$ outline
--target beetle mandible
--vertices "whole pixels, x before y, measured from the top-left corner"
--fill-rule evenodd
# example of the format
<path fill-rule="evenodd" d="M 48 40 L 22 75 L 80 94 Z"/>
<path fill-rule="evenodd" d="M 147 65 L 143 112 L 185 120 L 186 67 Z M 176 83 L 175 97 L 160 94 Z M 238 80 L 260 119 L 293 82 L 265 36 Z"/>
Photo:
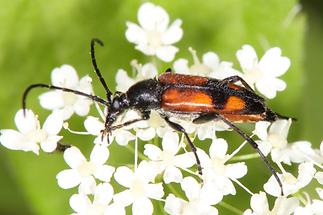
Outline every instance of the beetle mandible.
<path fill-rule="evenodd" d="M 214 120 L 221 120 L 243 138 L 256 150 L 267 167 L 275 177 L 281 189 L 281 195 L 283 195 L 283 190 L 282 183 L 278 176 L 276 171 L 272 166 L 264 154 L 260 150 L 257 143 L 234 124 L 240 122 L 250 122 L 267 121 L 272 122 L 280 118 L 288 118 L 278 114 L 267 107 L 263 98 L 256 94 L 252 88 L 240 76 L 233 76 L 220 80 L 206 77 L 178 74 L 172 73 L 171 69 L 168 69 L 157 78 L 143 80 L 132 85 L 125 93 L 119 92 L 112 93 L 108 87 L 96 63 L 95 52 L 94 48 L 96 43 L 103 46 L 103 42 L 95 38 L 91 40 L 91 60 L 96 74 L 104 88 L 106 93 L 106 100 L 102 98 L 75 90 L 41 83 L 30 85 L 25 91 L 23 95 L 22 102 L 23 109 L 26 110 L 26 99 L 29 92 L 35 88 L 45 88 L 64 91 L 87 97 L 92 100 L 106 106 L 107 110 L 104 129 L 102 131 L 102 137 L 109 134 L 114 130 L 134 123 L 140 121 L 149 119 L 152 110 L 156 110 L 169 126 L 176 131 L 183 133 L 195 157 L 199 174 L 202 174 L 201 164 L 194 145 L 184 128 L 179 124 L 172 121 L 172 117 L 179 118 L 190 118 L 193 123 L 198 124 L 208 122 Z M 131 109 L 136 110 L 141 117 L 116 125 L 114 124 L 116 120 L 124 111 Z M 242 85 L 236 85 L 238 81 Z"/>

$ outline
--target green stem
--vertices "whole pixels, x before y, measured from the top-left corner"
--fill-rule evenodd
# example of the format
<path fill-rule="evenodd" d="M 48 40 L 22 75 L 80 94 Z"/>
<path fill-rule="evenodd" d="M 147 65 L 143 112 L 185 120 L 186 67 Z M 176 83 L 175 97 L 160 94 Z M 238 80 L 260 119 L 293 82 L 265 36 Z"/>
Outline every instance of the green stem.
<path fill-rule="evenodd" d="M 224 202 L 225 201 L 222 201 L 218 204 L 221 206 L 236 214 L 240 214 L 239 215 L 243 214 L 243 210 L 242 212 L 241 210 L 236 208 L 229 204 Z"/>
<path fill-rule="evenodd" d="M 138 157 L 142 160 L 146 160 L 146 156 L 141 152 L 138 150 Z M 134 154 L 135 154 L 135 149 L 130 146 L 130 144 L 127 144 L 126 147 L 128 150 Z"/>
<path fill-rule="evenodd" d="M 239 161 L 252 159 L 259 158 L 259 154 L 257 153 L 251 153 L 253 154 L 248 154 L 244 155 L 236 156 L 230 159 L 232 161 Z"/>

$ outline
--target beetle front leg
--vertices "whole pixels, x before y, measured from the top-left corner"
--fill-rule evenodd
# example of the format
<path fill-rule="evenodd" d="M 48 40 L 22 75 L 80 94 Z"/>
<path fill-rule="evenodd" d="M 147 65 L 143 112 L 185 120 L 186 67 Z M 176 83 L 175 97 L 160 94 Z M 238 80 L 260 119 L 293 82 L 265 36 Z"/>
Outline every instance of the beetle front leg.
<path fill-rule="evenodd" d="M 110 129 L 110 131 L 124 127 L 143 120 L 148 120 L 150 117 L 150 112 L 146 112 L 142 113 L 142 114 L 141 118 L 135 119 L 125 122 L 124 123 L 113 126 Z"/>
<path fill-rule="evenodd" d="M 174 122 L 170 121 L 168 117 L 164 116 L 162 116 L 169 126 L 175 130 L 184 134 L 185 138 L 186 138 L 189 145 L 195 157 L 199 174 L 202 175 L 202 169 L 200 160 L 197 154 L 197 150 L 196 148 L 190 139 L 187 133 L 184 128 L 180 125 Z"/>
<path fill-rule="evenodd" d="M 239 81 L 240 81 L 245 88 L 253 92 L 254 92 L 254 91 L 246 81 L 239 76 L 232 76 L 228 77 L 222 80 L 221 83 L 226 84 L 233 84 Z"/>

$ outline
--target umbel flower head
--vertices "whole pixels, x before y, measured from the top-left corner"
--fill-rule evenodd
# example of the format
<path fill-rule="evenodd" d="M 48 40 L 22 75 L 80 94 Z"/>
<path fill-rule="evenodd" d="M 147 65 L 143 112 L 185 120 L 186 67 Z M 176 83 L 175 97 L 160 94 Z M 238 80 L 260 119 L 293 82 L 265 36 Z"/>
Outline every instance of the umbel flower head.
<path fill-rule="evenodd" d="M 131 22 L 127 22 L 127 26 L 126 37 L 129 42 L 136 44 L 135 48 L 140 51 L 146 55 L 156 55 L 160 59 L 166 62 L 168 62 L 174 59 L 175 54 L 179 49 L 172 45 L 177 42 L 182 38 L 183 32 L 180 26 L 182 22 L 180 19 L 175 20 L 169 27 L 169 17 L 166 11 L 161 7 L 155 5 L 151 3 L 145 3 L 141 5 L 138 11 L 138 17 L 139 25 Z"/>
<path fill-rule="evenodd" d="M 0 143 L 9 149 L 14 150 L 31 151 L 35 153 L 35 154 L 39 154 L 39 150 L 40 148 L 46 152 L 53 152 L 57 146 L 57 142 L 63 137 L 57 135 L 60 131 L 62 127 L 63 121 L 60 115 L 54 113 L 48 116 L 42 128 L 37 116 L 30 110 L 22 110 L 22 109 L 17 112 L 15 117 L 15 121 L 18 131 L 10 129 L 4 129 L 0 130 L 1 135 L 0 138 Z"/>

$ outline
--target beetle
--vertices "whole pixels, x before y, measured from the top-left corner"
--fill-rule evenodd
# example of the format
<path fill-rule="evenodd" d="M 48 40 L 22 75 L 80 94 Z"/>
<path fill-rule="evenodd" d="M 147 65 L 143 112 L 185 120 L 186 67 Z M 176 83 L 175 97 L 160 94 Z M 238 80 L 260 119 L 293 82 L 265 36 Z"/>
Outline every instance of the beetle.
<path fill-rule="evenodd" d="M 101 132 L 103 137 L 110 134 L 114 130 L 134 123 L 140 121 L 149 119 L 152 110 L 156 110 L 169 126 L 176 131 L 183 133 L 195 157 L 199 174 L 203 175 L 201 165 L 196 148 L 183 127 L 179 124 L 173 121 L 172 118 L 184 119 L 188 119 L 194 123 L 199 124 L 215 120 L 221 120 L 244 139 L 256 150 L 267 167 L 273 175 L 281 188 L 281 195 L 283 195 L 283 188 L 282 183 L 278 176 L 276 171 L 272 166 L 264 154 L 260 150 L 257 143 L 234 124 L 236 123 L 266 121 L 272 122 L 280 118 L 288 118 L 278 114 L 266 106 L 264 98 L 256 94 L 254 90 L 239 76 L 233 76 L 220 80 L 201 76 L 197 76 L 172 73 L 171 69 L 168 69 L 157 78 L 143 80 L 134 84 L 125 92 L 116 92 L 113 94 L 108 87 L 97 65 L 94 50 L 95 44 L 104 45 L 101 40 L 95 38 L 91 40 L 91 58 L 93 67 L 106 93 L 106 99 L 84 93 L 76 90 L 45 84 L 34 84 L 29 86 L 24 92 L 22 100 L 23 111 L 26 109 L 26 99 L 29 92 L 35 88 L 45 88 L 69 92 L 86 97 L 107 107 L 107 112 L 104 125 L 104 129 Z M 134 109 L 139 113 L 140 117 L 117 125 L 114 124 L 118 117 L 127 110 Z M 241 85 L 236 84 L 240 81 Z"/>

